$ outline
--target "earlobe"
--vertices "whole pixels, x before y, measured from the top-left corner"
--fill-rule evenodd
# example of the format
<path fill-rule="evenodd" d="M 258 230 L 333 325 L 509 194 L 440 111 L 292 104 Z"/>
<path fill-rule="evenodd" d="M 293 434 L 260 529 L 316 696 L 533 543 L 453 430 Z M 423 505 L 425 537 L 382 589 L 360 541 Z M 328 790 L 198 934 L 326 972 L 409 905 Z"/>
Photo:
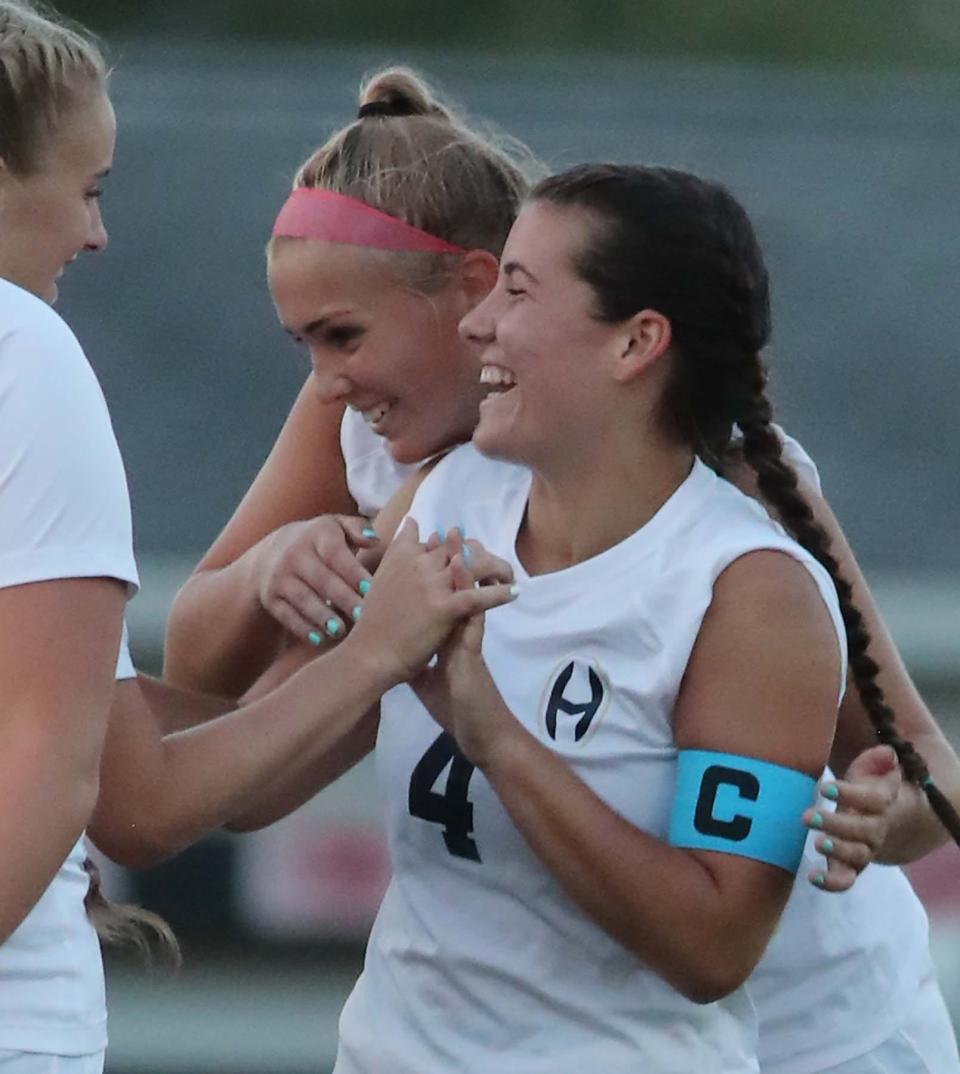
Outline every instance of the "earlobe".
<path fill-rule="evenodd" d="M 643 310 L 628 321 L 621 332 L 621 346 L 615 373 L 618 380 L 625 382 L 630 380 L 649 369 L 670 347 L 672 336 L 671 324 L 668 318 L 656 311 Z"/>

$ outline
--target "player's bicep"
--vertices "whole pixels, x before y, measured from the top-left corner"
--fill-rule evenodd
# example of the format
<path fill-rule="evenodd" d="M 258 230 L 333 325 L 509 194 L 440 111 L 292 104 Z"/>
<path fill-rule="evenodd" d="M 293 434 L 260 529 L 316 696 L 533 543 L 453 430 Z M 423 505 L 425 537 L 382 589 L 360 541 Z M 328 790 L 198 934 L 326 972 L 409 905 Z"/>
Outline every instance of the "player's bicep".
<path fill-rule="evenodd" d="M 3 718 L 6 762 L 14 763 L 14 744 L 27 753 L 40 742 L 54 743 L 62 762 L 87 766 L 98 759 L 114 684 L 126 591 L 124 583 L 108 578 L 68 578 L 0 588 L 0 620 L 9 625 L 0 638 L 0 681 L 3 685 Z"/>
<path fill-rule="evenodd" d="M 814 796 L 815 782 L 826 763 L 834 730 L 842 671 L 842 658 L 834 623 L 813 579 L 802 565 L 782 552 L 762 551 L 743 556 L 720 575 L 690 659 L 675 712 L 675 738 L 680 757 L 678 783 L 671 826 L 671 843 L 686 846 L 705 863 L 716 883 L 732 894 L 761 898 L 766 891 L 772 913 L 786 898 L 806 835 L 799 816 Z"/>

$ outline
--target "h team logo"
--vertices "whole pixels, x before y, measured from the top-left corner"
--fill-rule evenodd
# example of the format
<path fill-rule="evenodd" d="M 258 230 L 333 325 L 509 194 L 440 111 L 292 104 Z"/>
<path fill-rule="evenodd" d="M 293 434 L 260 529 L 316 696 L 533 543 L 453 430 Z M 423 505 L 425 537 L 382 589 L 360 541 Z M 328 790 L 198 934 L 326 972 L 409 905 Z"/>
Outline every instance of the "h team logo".
<path fill-rule="evenodd" d="M 605 713 L 610 698 L 610 688 L 605 674 L 596 662 L 574 658 L 566 660 L 557 667 L 547 684 L 541 703 L 541 722 L 547 736 L 555 742 L 579 744 L 594 731 Z"/>

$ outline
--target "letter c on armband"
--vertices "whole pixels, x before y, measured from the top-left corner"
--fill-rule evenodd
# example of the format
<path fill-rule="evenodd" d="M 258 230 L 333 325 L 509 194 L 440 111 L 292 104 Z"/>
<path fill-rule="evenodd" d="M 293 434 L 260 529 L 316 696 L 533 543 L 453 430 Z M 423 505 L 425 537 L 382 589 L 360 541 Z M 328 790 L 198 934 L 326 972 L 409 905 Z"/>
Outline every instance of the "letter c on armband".
<path fill-rule="evenodd" d="M 800 816 L 814 799 L 816 781 L 805 773 L 752 758 L 699 750 L 686 750 L 679 753 L 676 791 L 669 829 L 669 842 L 673 846 L 732 854 L 766 862 L 794 874 L 798 870 L 807 833 Z"/>

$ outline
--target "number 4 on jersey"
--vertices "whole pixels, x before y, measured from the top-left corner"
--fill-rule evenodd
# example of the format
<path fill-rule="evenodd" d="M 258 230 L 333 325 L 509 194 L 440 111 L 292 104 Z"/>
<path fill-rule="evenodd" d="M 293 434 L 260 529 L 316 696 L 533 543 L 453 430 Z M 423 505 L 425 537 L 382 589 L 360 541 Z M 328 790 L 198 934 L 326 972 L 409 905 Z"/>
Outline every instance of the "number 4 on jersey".
<path fill-rule="evenodd" d="M 443 837 L 448 850 L 452 855 L 478 862 L 482 860 L 473 837 L 473 805 L 467 799 L 469 783 L 475 768 L 460 752 L 453 737 L 447 732 L 442 732 L 426 751 L 414 769 L 410 780 L 408 801 L 410 815 L 443 826 Z M 432 789 L 448 765 L 449 769 L 444 792 L 440 794 Z"/>

